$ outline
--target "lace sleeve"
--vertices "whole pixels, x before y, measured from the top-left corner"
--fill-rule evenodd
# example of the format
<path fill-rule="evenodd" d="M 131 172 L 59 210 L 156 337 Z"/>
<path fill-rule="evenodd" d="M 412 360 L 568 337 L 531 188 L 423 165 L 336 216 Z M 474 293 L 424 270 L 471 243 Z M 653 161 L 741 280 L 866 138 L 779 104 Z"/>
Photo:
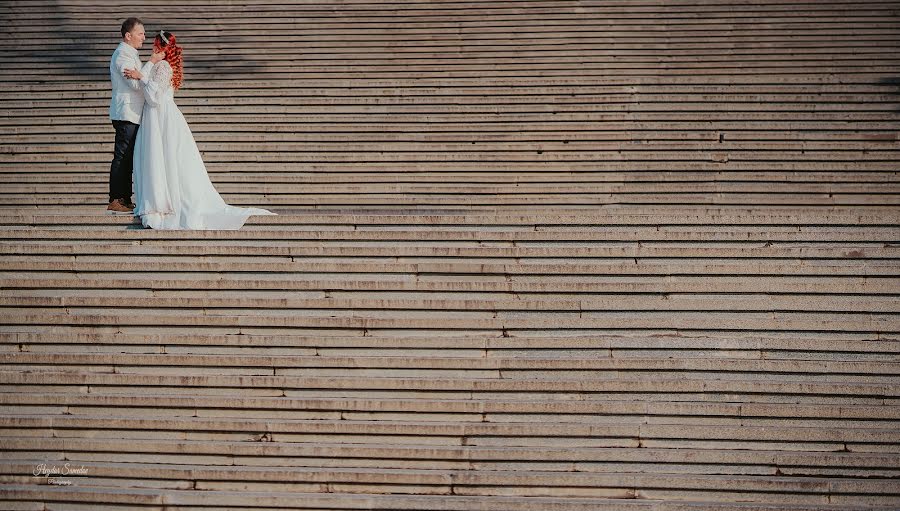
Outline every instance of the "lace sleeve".
<path fill-rule="evenodd" d="M 168 88 L 171 87 L 172 71 L 171 67 L 167 61 L 163 60 L 153 66 L 150 72 L 149 78 L 147 83 L 143 90 L 146 101 L 153 106 L 159 106 Z"/>

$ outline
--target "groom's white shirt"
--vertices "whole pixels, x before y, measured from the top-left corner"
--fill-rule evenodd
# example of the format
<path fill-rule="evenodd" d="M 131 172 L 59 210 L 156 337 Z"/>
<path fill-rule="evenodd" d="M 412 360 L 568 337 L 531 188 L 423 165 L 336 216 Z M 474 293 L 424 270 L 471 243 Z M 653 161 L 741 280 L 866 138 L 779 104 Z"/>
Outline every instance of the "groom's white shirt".
<path fill-rule="evenodd" d="M 122 120 L 140 124 L 144 98 L 141 86 L 146 85 L 153 64 L 149 61 L 142 66 L 138 50 L 122 41 L 112 55 L 110 65 L 110 75 L 112 86 L 112 97 L 109 112 L 111 120 Z M 143 76 L 141 81 L 124 78 L 125 69 L 140 69 Z"/>

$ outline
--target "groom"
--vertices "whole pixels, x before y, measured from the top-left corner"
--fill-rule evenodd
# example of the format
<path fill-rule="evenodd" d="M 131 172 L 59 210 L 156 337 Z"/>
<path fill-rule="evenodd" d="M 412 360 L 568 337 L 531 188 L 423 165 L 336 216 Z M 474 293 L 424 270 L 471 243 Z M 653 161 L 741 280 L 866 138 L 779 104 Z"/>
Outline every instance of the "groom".
<path fill-rule="evenodd" d="M 113 213 L 132 213 L 134 206 L 132 199 L 133 152 L 144 101 L 141 85 L 145 85 L 152 63 L 148 62 L 143 68 L 143 77 L 140 81 L 125 78 L 124 73 L 126 69 L 138 69 L 142 67 L 138 50 L 143 44 L 145 37 L 144 26 L 140 19 L 131 17 L 124 21 L 121 27 L 122 41 L 113 54 L 110 63 L 110 77 L 112 84 L 112 95 L 109 113 L 115 132 L 114 154 L 110 169 L 109 184 L 109 203 L 107 210 Z"/>

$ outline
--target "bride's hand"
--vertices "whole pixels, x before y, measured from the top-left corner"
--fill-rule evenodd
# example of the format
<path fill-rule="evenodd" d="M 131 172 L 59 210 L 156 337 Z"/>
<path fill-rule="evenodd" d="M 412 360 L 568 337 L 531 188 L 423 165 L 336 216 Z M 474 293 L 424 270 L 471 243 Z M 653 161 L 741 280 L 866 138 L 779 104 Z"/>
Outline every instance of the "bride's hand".
<path fill-rule="evenodd" d="M 136 69 L 126 69 L 123 74 L 126 78 L 130 79 L 139 80 L 143 77 L 141 73 Z"/>
<path fill-rule="evenodd" d="M 150 62 L 154 63 L 155 64 L 159 62 L 165 58 L 165 54 L 164 52 L 160 52 L 158 53 L 154 53 L 151 55 Z"/>

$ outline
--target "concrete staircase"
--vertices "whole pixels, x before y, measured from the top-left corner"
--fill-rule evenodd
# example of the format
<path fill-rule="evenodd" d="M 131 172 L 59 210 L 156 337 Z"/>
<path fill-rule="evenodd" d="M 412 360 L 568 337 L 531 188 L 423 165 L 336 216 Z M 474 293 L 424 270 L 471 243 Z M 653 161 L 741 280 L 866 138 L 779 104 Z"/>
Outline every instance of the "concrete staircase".
<path fill-rule="evenodd" d="M 38 0 L 0 4 L 0 509 L 108 509 L 650 510 L 897 509 L 900 505 L 900 123 L 900 1 L 867 1 L 611 0 L 203 2 Z M 218 188 L 230 203 L 272 208 L 279 217 L 254 217 L 240 232 L 146 232 L 130 218 L 104 215 L 112 132 L 108 119 L 107 58 L 117 42 L 117 26 L 128 14 L 143 17 L 149 34 L 170 29 L 185 46 L 186 83 L 177 96 Z"/>

